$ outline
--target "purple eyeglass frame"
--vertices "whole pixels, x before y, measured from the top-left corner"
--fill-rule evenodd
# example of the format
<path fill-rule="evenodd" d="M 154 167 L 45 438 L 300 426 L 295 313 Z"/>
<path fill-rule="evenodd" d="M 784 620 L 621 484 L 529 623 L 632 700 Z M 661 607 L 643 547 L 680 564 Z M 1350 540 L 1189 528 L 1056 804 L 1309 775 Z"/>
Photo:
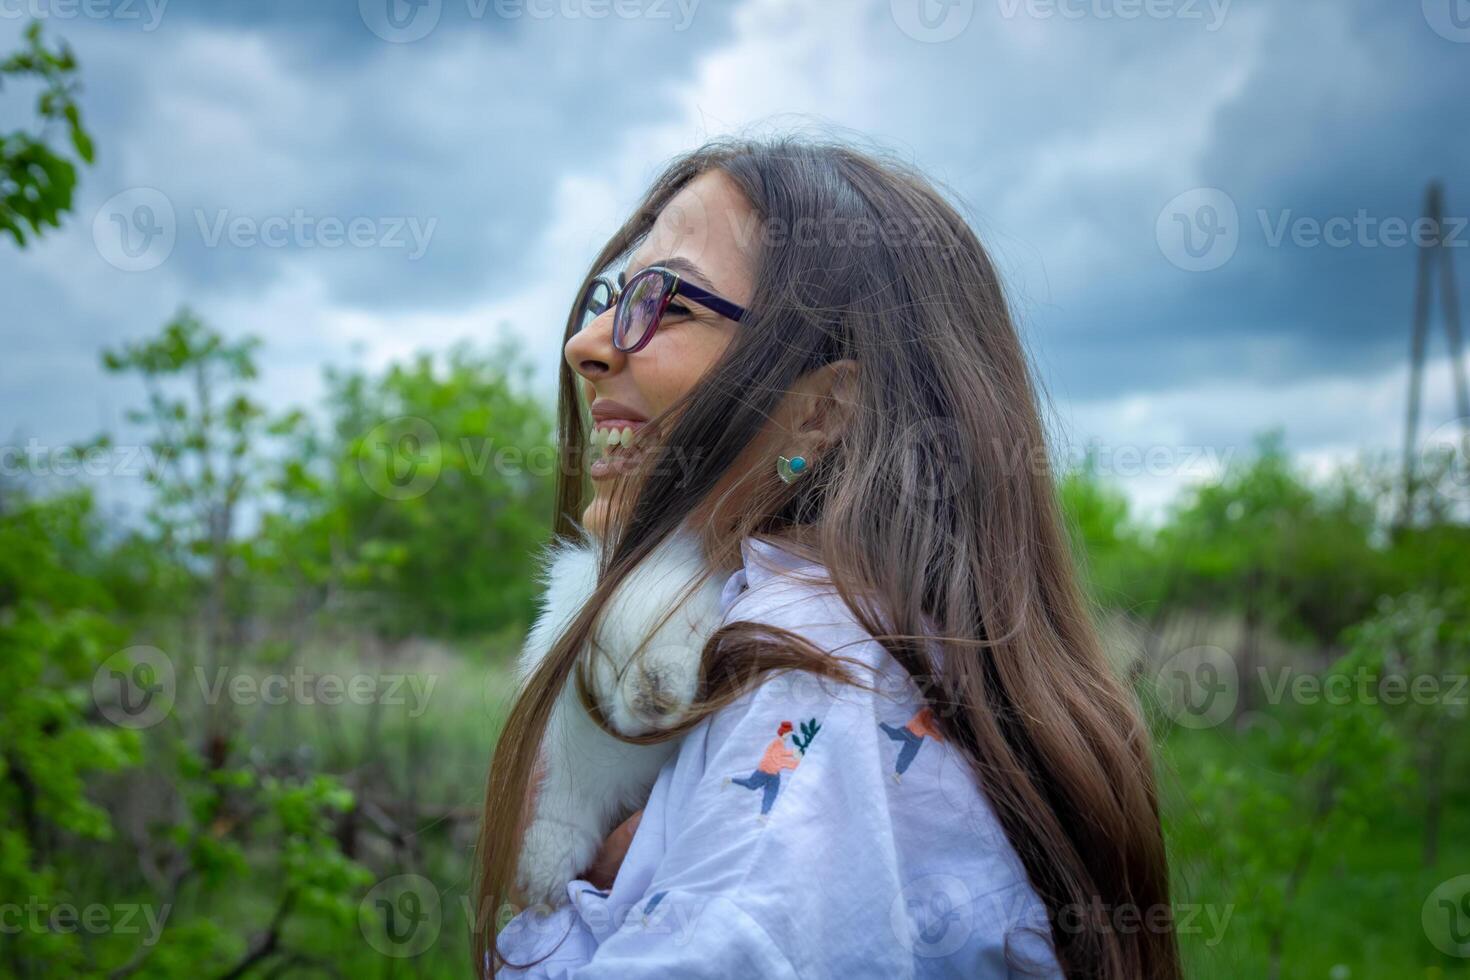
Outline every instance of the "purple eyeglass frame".
<path fill-rule="evenodd" d="M 650 266 L 638 272 L 621 287 L 606 276 L 593 277 L 583 292 L 582 306 L 584 310 L 594 286 L 600 283 L 606 287 L 611 298 L 608 307 L 615 308 L 613 344 L 621 353 L 637 353 L 649 343 L 659 328 L 663 314 L 676 294 L 685 297 L 733 321 L 740 322 L 749 313 L 744 307 L 689 282 L 673 271 L 662 266 Z M 622 297 L 641 279 L 651 275 L 661 276 L 664 281 L 663 297 L 648 329 L 641 340 L 632 347 L 623 346 L 620 339 L 627 335 L 625 317 L 629 315 L 621 304 Z"/>

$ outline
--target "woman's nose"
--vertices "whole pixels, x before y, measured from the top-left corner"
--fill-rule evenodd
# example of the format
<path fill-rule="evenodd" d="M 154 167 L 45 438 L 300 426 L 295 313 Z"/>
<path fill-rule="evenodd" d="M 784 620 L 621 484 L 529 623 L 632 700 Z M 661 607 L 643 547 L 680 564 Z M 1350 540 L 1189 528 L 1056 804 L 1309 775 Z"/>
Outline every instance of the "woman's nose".
<path fill-rule="evenodd" d="M 621 369 L 626 354 L 617 350 L 612 343 L 612 328 L 614 317 L 614 309 L 608 309 L 589 323 L 565 342 L 564 355 L 571 368 L 580 375 L 589 380 L 600 379 Z"/>

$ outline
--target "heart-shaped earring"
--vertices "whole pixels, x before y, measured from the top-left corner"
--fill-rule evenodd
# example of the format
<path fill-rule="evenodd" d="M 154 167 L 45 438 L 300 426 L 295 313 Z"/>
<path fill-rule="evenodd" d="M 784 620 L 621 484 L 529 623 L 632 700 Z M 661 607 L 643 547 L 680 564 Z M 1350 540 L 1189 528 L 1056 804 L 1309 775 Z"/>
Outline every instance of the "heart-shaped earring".
<path fill-rule="evenodd" d="M 778 455 L 777 462 L 777 474 L 784 483 L 791 484 L 806 470 L 807 462 L 803 456 L 799 455 L 789 458 L 783 455 Z"/>

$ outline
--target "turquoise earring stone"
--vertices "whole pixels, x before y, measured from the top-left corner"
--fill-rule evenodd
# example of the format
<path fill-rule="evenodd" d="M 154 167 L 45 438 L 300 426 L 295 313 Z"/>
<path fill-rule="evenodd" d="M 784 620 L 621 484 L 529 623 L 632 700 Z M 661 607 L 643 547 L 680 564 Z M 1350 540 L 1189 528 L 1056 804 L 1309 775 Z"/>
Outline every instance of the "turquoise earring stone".
<path fill-rule="evenodd" d="M 777 461 L 777 474 L 783 482 L 789 484 L 793 482 L 807 468 L 807 462 L 804 457 L 799 455 L 789 458 L 783 455 L 779 455 Z"/>

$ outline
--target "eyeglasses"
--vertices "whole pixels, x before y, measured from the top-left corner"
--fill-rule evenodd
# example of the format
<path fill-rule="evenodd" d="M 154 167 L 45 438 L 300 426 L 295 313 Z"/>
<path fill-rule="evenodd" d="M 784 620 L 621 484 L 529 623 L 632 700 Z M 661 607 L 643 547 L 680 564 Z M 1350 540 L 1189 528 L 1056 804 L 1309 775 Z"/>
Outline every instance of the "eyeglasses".
<path fill-rule="evenodd" d="M 610 308 L 616 307 L 613 328 L 613 346 L 622 353 L 634 353 L 645 347 L 655 334 L 661 318 L 675 296 L 687 298 L 737 323 L 748 313 L 743 307 L 687 281 L 671 270 L 662 266 L 651 266 L 642 270 L 621 287 L 602 275 L 591 280 L 582 298 L 579 330 L 585 329 L 595 318 Z M 676 306 L 676 312 L 688 312 Z"/>

